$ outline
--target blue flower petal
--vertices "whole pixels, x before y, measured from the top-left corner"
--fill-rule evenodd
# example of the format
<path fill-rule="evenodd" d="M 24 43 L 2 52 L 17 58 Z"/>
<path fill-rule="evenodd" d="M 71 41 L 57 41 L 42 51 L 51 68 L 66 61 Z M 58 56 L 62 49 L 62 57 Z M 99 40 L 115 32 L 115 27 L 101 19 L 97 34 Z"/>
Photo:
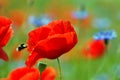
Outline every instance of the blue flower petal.
<path fill-rule="evenodd" d="M 72 18 L 79 19 L 84 19 L 88 17 L 88 12 L 84 10 L 80 11 L 77 11 L 73 12 L 72 16 L 74 17 Z"/>
<path fill-rule="evenodd" d="M 52 21 L 52 17 L 51 19 L 48 15 L 43 15 L 39 17 L 31 16 L 29 17 L 28 22 L 33 25 L 37 27 L 48 24 L 48 23 Z"/>
<path fill-rule="evenodd" d="M 117 36 L 116 32 L 114 30 L 111 30 L 107 31 L 101 31 L 95 34 L 93 37 L 95 40 L 102 40 L 106 39 L 111 40 L 116 38 Z"/>
<path fill-rule="evenodd" d="M 31 16 L 28 18 L 28 22 L 32 24 L 36 23 L 35 22 L 36 17 L 35 16 Z"/>

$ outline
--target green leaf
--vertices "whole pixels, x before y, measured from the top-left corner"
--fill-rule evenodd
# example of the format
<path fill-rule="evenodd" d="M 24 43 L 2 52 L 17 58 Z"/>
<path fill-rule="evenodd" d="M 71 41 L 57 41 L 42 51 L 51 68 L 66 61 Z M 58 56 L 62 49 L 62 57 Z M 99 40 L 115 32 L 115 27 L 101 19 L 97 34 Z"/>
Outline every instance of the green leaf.
<path fill-rule="evenodd" d="M 38 68 L 41 73 L 46 69 L 47 65 L 45 63 L 41 62 L 39 62 L 38 67 Z"/>

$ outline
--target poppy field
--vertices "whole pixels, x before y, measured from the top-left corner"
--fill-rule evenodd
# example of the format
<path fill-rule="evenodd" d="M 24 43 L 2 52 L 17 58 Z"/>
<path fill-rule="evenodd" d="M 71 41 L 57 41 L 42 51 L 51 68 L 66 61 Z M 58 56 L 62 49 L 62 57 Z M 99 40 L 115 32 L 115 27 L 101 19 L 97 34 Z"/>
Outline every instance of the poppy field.
<path fill-rule="evenodd" d="M 120 1 L 118 0 L 0 0 L 0 80 L 120 80 L 120 40 L 119 35 L 120 27 Z"/>

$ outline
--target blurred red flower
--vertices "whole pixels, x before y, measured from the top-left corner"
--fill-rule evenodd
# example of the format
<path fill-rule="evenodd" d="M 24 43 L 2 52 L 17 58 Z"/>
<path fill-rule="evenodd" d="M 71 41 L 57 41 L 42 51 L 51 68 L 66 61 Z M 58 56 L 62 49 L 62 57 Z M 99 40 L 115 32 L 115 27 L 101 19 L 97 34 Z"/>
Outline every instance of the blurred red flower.
<path fill-rule="evenodd" d="M 31 52 L 26 62 L 26 65 L 30 67 L 34 65 L 38 59 L 43 58 L 53 59 L 57 58 L 63 54 L 67 52 L 73 48 L 77 42 L 77 37 L 76 33 L 71 25 L 69 21 L 57 20 L 55 21 L 54 21 L 48 24 L 49 25 L 42 26 L 34 30 L 29 33 L 29 38 L 27 42 L 28 44 L 28 50 Z"/>
<path fill-rule="evenodd" d="M 50 67 L 47 67 L 42 73 L 40 77 L 40 73 L 38 69 L 33 67 L 32 68 L 26 67 L 20 67 L 12 71 L 8 77 L 9 78 L 1 78 L 0 80 L 40 80 L 38 79 L 43 80 L 55 80 L 56 76 L 56 70 L 55 72 L 54 68 Z"/>
<path fill-rule="evenodd" d="M 14 10 L 10 12 L 10 16 L 9 14 L 11 20 L 13 21 L 13 25 L 17 28 L 21 27 L 25 20 L 26 16 L 24 11 L 20 10 Z"/>
<path fill-rule="evenodd" d="M 13 31 L 11 27 L 11 23 L 12 23 L 10 19 L 6 18 L 7 17 L 0 16 L 0 58 L 6 61 L 8 61 L 8 57 L 6 53 L 6 51 L 5 53 L 3 49 L 2 49 L 7 43 L 11 37 L 13 33 Z"/>
<path fill-rule="evenodd" d="M 6 7 L 8 4 L 8 0 L 0 0 L 0 8 Z"/>
<path fill-rule="evenodd" d="M 98 58 L 103 56 L 106 50 L 106 46 L 103 40 L 93 40 L 89 42 L 83 49 L 83 53 L 85 57 L 89 59 L 89 58 L 94 59 Z"/>

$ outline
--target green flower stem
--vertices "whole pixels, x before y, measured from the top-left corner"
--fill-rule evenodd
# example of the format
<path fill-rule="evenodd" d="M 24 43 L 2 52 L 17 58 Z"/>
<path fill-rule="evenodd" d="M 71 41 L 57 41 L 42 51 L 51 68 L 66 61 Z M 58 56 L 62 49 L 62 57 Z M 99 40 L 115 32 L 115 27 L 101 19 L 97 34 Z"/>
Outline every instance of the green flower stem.
<path fill-rule="evenodd" d="M 62 80 L 62 74 L 60 62 L 59 58 L 57 58 L 58 65 L 59 69 L 59 79 Z"/>
<path fill-rule="evenodd" d="M 107 62 L 108 59 L 107 59 L 105 55 L 104 54 L 102 62 L 100 66 L 96 72 L 96 74 L 97 74 L 102 71 L 102 70 Z M 106 51 L 105 54 L 109 53 L 108 52 L 108 47 L 106 47 Z"/>
<path fill-rule="evenodd" d="M 88 67 L 87 65 L 88 69 L 88 77 L 87 75 L 88 80 L 90 80 L 91 68 L 91 59 L 89 59 L 88 62 Z"/>

